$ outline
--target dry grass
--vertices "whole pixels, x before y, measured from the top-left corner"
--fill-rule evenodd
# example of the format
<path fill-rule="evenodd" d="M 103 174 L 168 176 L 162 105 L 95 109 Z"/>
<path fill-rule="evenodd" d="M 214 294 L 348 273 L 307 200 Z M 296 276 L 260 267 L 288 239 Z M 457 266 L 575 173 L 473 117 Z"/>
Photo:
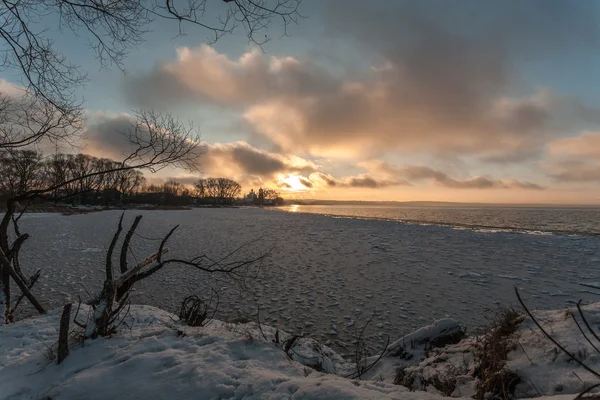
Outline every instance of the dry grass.
<path fill-rule="evenodd" d="M 490 321 L 489 325 L 484 334 L 480 335 L 474 352 L 476 367 L 472 375 L 478 380 L 477 394 L 473 398 L 480 399 L 513 399 L 516 385 L 520 382 L 520 378 L 506 367 L 507 354 L 517 345 L 512 336 L 524 319 L 523 315 L 512 309 L 505 309 L 498 312 Z M 451 396 L 457 388 L 457 377 L 468 372 L 457 369 L 451 365 L 446 367 L 444 373 L 440 372 L 434 376 L 430 376 L 426 379 L 417 371 L 409 372 L 403 368 L 397 368 L 393 384 L 404 386 L 412 390 L 424 390 L 428 387 L 433 387 L 441 394 L 445 396 Z M 464 332 L 450 337 L 444 337 L 442 341 L 434 343 L 429 343 L 429 353 L 436 347 L 443 347 L 450 344 L 455 344 L 464 338 Z M 439 361 L 434 357 L 433 364 Z"/>
<path fill-rule="evenodd" d="M 516 331 L 523 320 L 524 316 L 513 309 L 506 309 L 498 312 L 492 320 L 490 325 L 485 334 L 482 335 L 476 354 L 478 365 L 475 371 L 474 375 L 479 381 L 476 399 L 487 399 L 492 398 L 509 399 L 513 398 L 516 385 L 520 382 L 520 378 L 506 367 L 506 361 L 508 353 L 516 347 L 516 343 L 510 338 Z"/>
<path fill-rule="evenodd" d="M 200 298 L 194 295 L 186 297 L 182 302 L 178 314 L 179 318 L 189 326 L 196 327 L 201 327 L 206 325 L 212 318 L 213 313 L 210 309 L 210 302 L 207 302 Z"/>

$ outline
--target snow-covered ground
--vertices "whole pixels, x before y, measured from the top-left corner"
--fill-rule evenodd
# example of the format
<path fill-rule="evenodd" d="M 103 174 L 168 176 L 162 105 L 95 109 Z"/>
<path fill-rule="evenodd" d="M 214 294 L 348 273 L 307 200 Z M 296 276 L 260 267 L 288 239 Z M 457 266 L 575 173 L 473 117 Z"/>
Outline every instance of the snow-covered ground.
<path fill-rule="evenodd" d="M 345 360 L 331 349 L 310 338 L 303 338 L 286 353 L 281 344 L 274 343 L 275 328 L 264 325 L 261 333 L 255 323 L 237 324 L 212 321 L 207 327 L 188 327 L 179 322 L 176 316 L 151 306 L 133 306 L 124 324 L 113 337 L 91 340 L 72 346 L 70 355 L 58 366 L 55 359 L 58 325 L 60 310 L 0 328 L 0 399 L 243 399 L 400 399 L 433 400 L 442 398 L 440 392 L 431 384 L 413 385 L 413 392 L 401 385 L 392 384 L 398 368 L 424 378 L 422 382 L 433 381 L 436 376 L 456 381 L 452 396 L 468 398 L 473 395 L 478 383 L 473 377 L 478 339 L 470 337 L 457 344 L 432 349 L 431 341 L 456 333 L 460 326 L 452 319 L 439 320 L 391 343 L 383 360 L 361 378 L 343 378 L 353 373 L 355 363 Z M 522 379 L 515 392 L 516 397 L 556 396 L 547 398 L 556 400 L 571 399 L 584 388 L 599 381 L 561 353 L 526 319 L 509 339 L 513 344 L 507 358 L 507 367 Z M 538 312 L 539 319 L 556 338 L 585 363 L 595 369 L 600 367 L 598 352 L 582 338 L 571 316 L 576 309 Z M 590 324 L 597 329 L 600 318 L 600 303 L 584 308 Z M 285 340 L 289 335 L 281 333 L 280 339 Z"/>
<path fill-rule="evenodd" d="M 126 214 L 126 227 L 138 213 L 144 216 L 133 245 L 138 259 L 155 251 L 160 238 L 174 225 L 181 225 L 169 243 L 170 253 L 184 258 L 202 254 L 220 256 L 250 240 L 263 237 L 252 247 L 255 253 L 275 247 L 260 276 L 248 284 L 248 291 L 242 291 L 229 282 L 218 282 L 188 267 L 169 267 L 137 286 L 133 301 L 175 311 L 184 296 L 191 293 L 204 294 L 206 286 L 216 286 L 221 293 L 219 318 L 223 320 L 249 315 L 252 320 L 260 304 L 262 322 L 291 332 L 308 334 L 342 352 L 351 352 L 356 331 L 377 311 L 376 316 L 366 333 L 373 352 L 384 344 L 387 336 L 394 338 L 410 332 L 436 319 L 447 317 L 457 318 L 471 330 L 481 325 L 488 311 L 497 309 L 496 303 L 515 304 L 513 286 L 517 285 L 533 307 L 560 308 L 580 300 L 593 301 L 600 292 L 600 241 L 599 237 L 558 235 L 527 235 L 511 232 L 486 233 L 432 225 L 410 225 L 389 221 L 327 217 L 320 215 L 296 214 L 257 209 L 204 209 L 185 211 L 131 211 Z M 27 272 L 41 267 L 44 273 L 34 291 L 50 309 L 82 297 L 101 288 L 105 252 L 116 226 L 120 211 L 108 211 L 84 215 L 30 214 L 22 219 L 22 231 L 30 233 L 32 238 L 24 245 L 22 265 Z"/>
<path fill-rule="evenodd" d="M 547 338 L 530 318 L 526 318 L 508 340 L 510 350 L 507 355 L 505 369 L 519 377 L 514 393 L 515 397 L 522 398 L 576 394 L 600 382 L 600 375 L 596 376 L 581 366 Z M 404 371 L 414 389 L 434 391 L 433 381 L 440 380 L 457 379 L 452 396 L 472 396 L 477 388 L 478 380 L 473 377 L 478 364 L 478 355 L 481 351 L 481 337 L 471 336 L 458 343 L 433 351 L 429 357 L 408 367 Z M 600 302 L 582 307 L 583 313 L 593 332 L 587 329 L 576 308 L 557 310 L 535 311 L 534 316 L 547 333 L 575 357 L 596 372 L 600 374 L 600 342 L 594 335 L 600 335 Z M 574 316 L 585 333 L 580 330 L 573 318 Z"/>
<path fill-rule="evenodd" d="M 331 374 L 316 371 L 290 359 L 280 347 L 262 338 L 255 324 L 235 325 L 214 321 L 206 328 L 191 328 L 174 321 L 177 317 L 152 307 L 134 306 L 128 319 L 131 329 L 125 328 L 112 338 L 91 340 L 71 350 L 71 354 L 59 366 L 52 358 L 58 330 L 59 310 L 44 316 L 0 328 L 0 399 L 271 399 L 426 399 L 430 397 L 422 393 L 409 393 L 407 389 L 384 382 L 350 380 Z M 297 345 L 296 352 L 306 355 L 307 349 Z M 272 335 L 274 330 L 264 326 L 265 335 Z"/>

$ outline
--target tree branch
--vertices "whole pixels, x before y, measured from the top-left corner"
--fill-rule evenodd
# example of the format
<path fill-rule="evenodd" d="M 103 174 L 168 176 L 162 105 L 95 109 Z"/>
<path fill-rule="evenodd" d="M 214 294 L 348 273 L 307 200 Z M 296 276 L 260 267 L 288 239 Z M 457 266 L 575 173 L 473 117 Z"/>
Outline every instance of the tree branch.
<path fill-rule="evenodd" d="M 142 215 L 137 215 L 132 225 L 125 238 L 121 249 L 120 258 L 120 270 L 123 275 L 127 270 L 127 256 L 129 248 L 129 245 L 131 238 L 135 232 L 139 223 L 142 219 Z"/>

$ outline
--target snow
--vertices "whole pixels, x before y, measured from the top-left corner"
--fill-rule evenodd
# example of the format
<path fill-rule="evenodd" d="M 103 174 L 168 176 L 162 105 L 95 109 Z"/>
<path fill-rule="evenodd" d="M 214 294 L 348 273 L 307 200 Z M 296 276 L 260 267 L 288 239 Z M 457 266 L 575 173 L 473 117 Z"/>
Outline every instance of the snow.
<path fill-rule="evenodd" d="M 529 318 L 522 325 L 517 333 L 520 345 L 509 354 L 507 364 L 510 369 L 516 371 L 523 378 L 523 383 L 518 386 L 518 390 L 522 392 L 524 396 L 531 397 L 541 394 L 568 393 L 577 393 L 594 383 L 598 383 L 598 379 L 578 365 L 546 338 Z M 600 371 L 600 353 L 593 348 L 585 339 L 573 320 L 573 314 L 584 330 L 586 329 L 576 308 L 571 308 L 564 310 L 538 311 L 534 315 L 551 336 L 587 365 L 592 367 L 595 371 Z M 596 334 L 600 334 L 598 328 L 600 324 L 600 303 L 595 303 L 582 308 L 585 317 Z M 600 344 L 586 331 L 588 337 L 595 342 L 595 346 L 600 348 Z"/>
<path fill-rule="evenodd" d="M 132 306 L 127 322 L 131 326 L 112 337 L 85 341 L 84 345 L 72 348 L 70 355 L 59 365 L 48 357 L 57 339 L 60 310 L 0 328 L 0 399 L 37 399 L 41 398 L 64 399 L 189 399 L 193 398 L 214 399 L 403 399 L 428 400 L 436 397 L 423 392 L 410 393 L 406 388 L 383 382 L 350 380 L 331 374 L 316 371 L 288 358 L 281 348 L 269 340 L 262 339 L 254 323 L 236 325 L 215 321 L 203 328 L 188 327 L 177 322 L 175 316 L 151 306 Z M 297 357 L 304 357 L 305 362 L 318 362 L 313 346 L 317 343 L 308 340 L 296 349 Z M 326 368 L 333 368 L 333 362 L 342 363 L 341 357 L 325 346 L 319 350 L 329 355 Z M 265 334 L 273 334 L 273 328 L 265 327 Z"/>
<path fill-rule="evenodd" d="M 475 394 L 478 382 L 473 376 L 476 363 L 477 336 L 467 337 L 458 343 L 432 349 L 432 341 L 461 331 L 458 322 L 450 318 L 439 320 L 393 342 L 379 363 L 359 379 L 346 379 L 355 371 L 355 364 L 312 338 L 300 338 L 286 355 L 283 344 L 291 334 L 279 331 L 280 343 L 275 343 L 276 328 L 255 323 L 235 324 L 215 320 L 204 327 L 189 327 L 179 322 L 176 316 L 154 307 L 134 305 L 116 335 L 71 345 L 71 354 L 58 366 L 54 358 L 61 310 L 0 327 L 0 399 L 190 399 L 393 399 L 438 400 L 443 396 L 430 384 L 435 378 L 453 376 L 457 385 L 451 397 L 470 398 Z M 517 398 L 534 397 L 547 400 L 566 400 L 598 380 L 556 349 L 527 318 L 511 337 L 515 344 L 507 356 L 507 367 L 522 379 L 515 392 Z M 534 312 L 536 316 L 555 338 L 594 369 L 600 368 L 600 356 L 581 336 L 571 316 L 575 309 Z M 592 327 L 600 325 L 600 303 L 584 306 L 584 312 Z M 414 378 L 411 389 L 392 383 L 399 367 Z M 78 317 L 92 311 L 84 306 Z M 363 362 L 368 365 L 378 357 L 374 356 Z"/>
<path fill-rule="evenodd" d="M 594 384 L 599 383 L 599 379 L 572 360 L 545 337 L 530 318 L 526 318 L 511 337 L 512 349 L 507 355 L 506 368 L 518 375 L 521 379 L 515 390 L 515 397 L 524 398 L 570 394 L 571 399 L 584 389 Z M 440 378 L 455 377 L 457 381 L 453 396 L 472 396 L 476 393 L 477 381 L 473 376 L 477 366 L 478 336 L 471 336 L 456 344 L 434 351 L 432 355 L 405 368 L 405 374 L 413 379 L 413 390 L 435 390 L 431 384 L 434 377 Z M 534 311 L 534 315 L 550 335 L 584 363 L 596 371 L 600 371 L 600 352 L 596 351 L 585 339 L 574 322 L 572 315 L 576 315 L 580 324 L 585 328 L 575 307 L 561 310 Z M 583 312 L 594 332 L 599 335 L 600 317 L 600 302 L 583 307 Z M 591 334 L 585 332 L 594 342 L 596 347 L 600 348 L 600 342 L 596 341 Z"/>

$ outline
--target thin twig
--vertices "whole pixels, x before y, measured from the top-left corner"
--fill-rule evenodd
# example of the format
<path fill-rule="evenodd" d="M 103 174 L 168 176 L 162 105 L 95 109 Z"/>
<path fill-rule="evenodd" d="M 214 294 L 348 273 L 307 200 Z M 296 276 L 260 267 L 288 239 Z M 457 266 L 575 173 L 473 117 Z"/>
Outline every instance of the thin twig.
<path fill-rule="evenodd" d="M 600 374 L 594 370 L 578 359 L 571 353 L 561 344 L 556 340 L 549 334 L 547 332 L 535 318 L 527 307 L 524 303 L 521 297 L 517 287 L 515 287 L 515 292 L 520 303 L 528 315 L 544 335 L 561 350 L 578 364 L 586 370 L 598 378 L 600 378 Z"/>
<path fill-rule="evenodd" d="M 581 306 L 581 301 L 582 303 L 581 299 L 577 304 L 577 308 L 582 319 L 587 328 L 591 334 L 595 337 L 598 342 L 600 342 L 600 338 L 594 331 L 589 324 L 586 317 L 584 315 Z"/>
<path fill-rule="evenodd" d="M 266 335 L 264 333 L 261 325 L 260 318 L 260 305 L 258 305 L 257 308 L 257 321 L 258 327 L 265 341 L 267 341 Z"/>

